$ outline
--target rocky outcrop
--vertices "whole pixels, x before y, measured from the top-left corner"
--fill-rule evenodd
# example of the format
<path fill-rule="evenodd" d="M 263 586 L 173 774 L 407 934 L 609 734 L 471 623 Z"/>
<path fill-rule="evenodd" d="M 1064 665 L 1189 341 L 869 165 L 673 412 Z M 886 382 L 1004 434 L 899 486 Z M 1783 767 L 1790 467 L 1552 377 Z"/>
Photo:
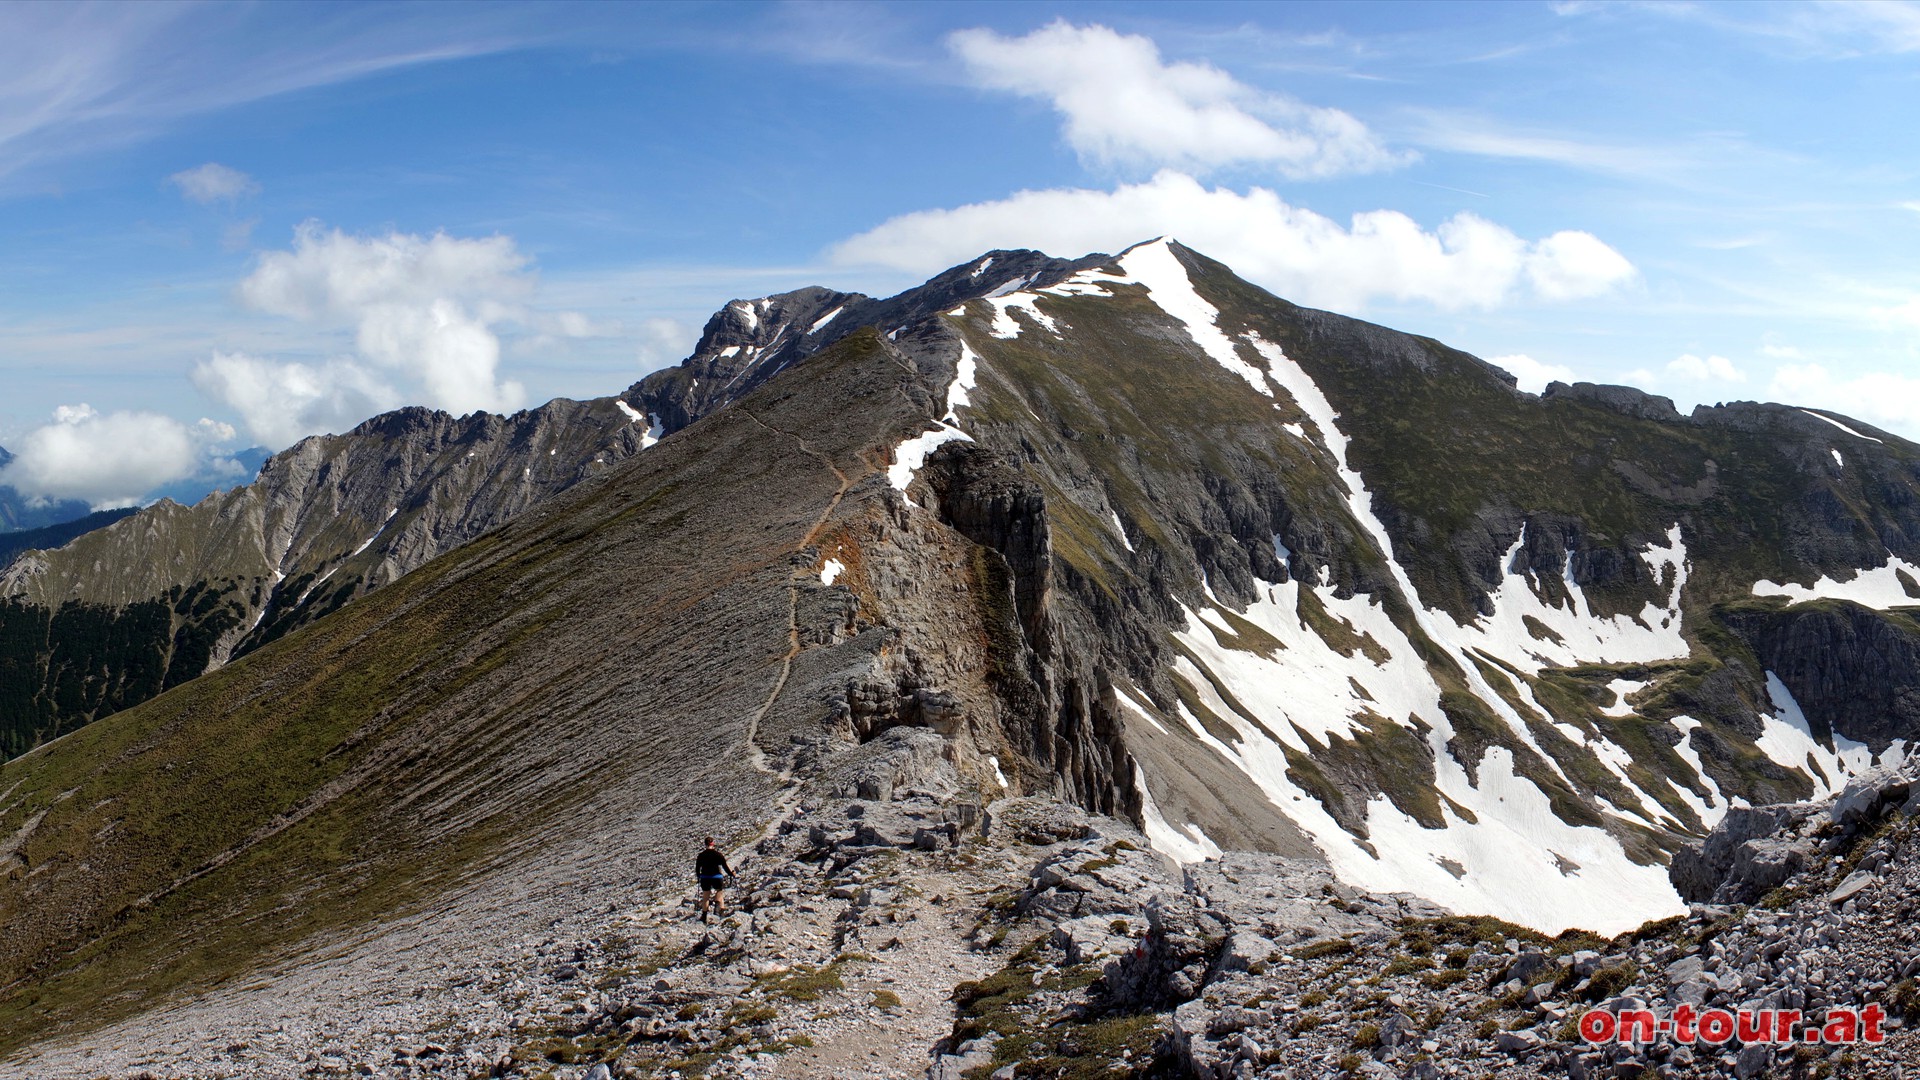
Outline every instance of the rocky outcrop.
<path fill-rule="evenodd" d="M 1676 888 L 1687 902 L 1728 906 L 1753 903 L 1805 873 L 1818 875 L 1835 857 L 1851 849 L 1863 833 L 1877 826 L 1894 810 L 1910 814 L 1920 809 L 1913 769 L 1879 767 L 1850 780 L 1840 794 L 1825 802 L 1734 808 L 1699 843 L 1677 850 L 1668 869 Z"/>
<path fill-rule="evenodd" d="M 1764 668 L 1779 676 L 1805 714 L 1817 738 L 1830 742 L 1835 735 L 1869 745 L 1877 754 L 1895 740 L 1911 740 L 1920 732 L 1920 625 L 1906 614 L 1875 611 L 1856 604 L 1837 601 L 1773 609 L 1740 608 L 1726 613 L 1723 620 L 1750 646 Z"/>
<path fill-rule="evenodd" d="M 1103 637 L 1074 632 L 1075 621 L 1060 610 L 1075 606 L 1066 595 L 1056 596 L 1052 584 L 1056 566 L 1047 501 L 1043 488 L 988 449 L 973 443 L 950 443 L 931 458 L 925 473 L 942 520 L 978 546 L 977 586 L 998 661 L 993 671 L 1000 695 L 1014 711 L 1015 740 L 1072 800 L 1105 814 L 1138 812 L 1132 762 L 1120 740 L 1121 727 L 1110 679 L 1100 664 L 1107 645 Z"/>
<path fill-rule="evenodd" d="M 1784 830 L 1804 822 L 1814 814 L 1812 810 L 1792 805 L 1732 808 L 1700 844 L 1675 851 L 1668 871 L 1682 899 L 1692 903 L 1748 904 L 1769 892 L 1804 867 L 1815 851 L 1813 843 L 1796 838 L 1783 840 L 1778 835 Z"/>
<path fill-rule="evenodd" d="M 1555 381 L 1548 384 L 1541 396 L 1543 400 L 1560 400 L 1597 405 L 1637 419 L 1679 422 L 1682 418 L 1670 398 L 1651 394 L 1633 387 L 1579 382 L 1571 384 Z"/>

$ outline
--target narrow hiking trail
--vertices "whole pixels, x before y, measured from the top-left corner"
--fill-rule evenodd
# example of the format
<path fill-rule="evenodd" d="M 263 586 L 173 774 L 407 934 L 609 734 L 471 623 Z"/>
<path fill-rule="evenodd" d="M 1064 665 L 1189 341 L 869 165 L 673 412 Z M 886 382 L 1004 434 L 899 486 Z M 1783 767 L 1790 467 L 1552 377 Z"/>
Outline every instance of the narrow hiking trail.
<path fill-rule="evenodd" d="M 790 570 L 788 588 L 788 648 L 781 660 L 780 671 L 767 698 L 749 719 L 745 743 L 747 759 L 756 770 L 779 778 L 783 784 L 792 779 L 789 771 L 770 767 L 758 740 L 760 726 L 783 692 L 791 675 L 793 662 L 802 649 L 797 617 L 800 583 L 805 577 L 797 567 Z M 800 549 L 811 547 L 839 507 L 854 482 L 829 456 L 813 448 L 800 435 L 769 425 L 752 411 L 741 407 L 742 414 L 768 432 L 792 439 L 802 452 L 818 461 L 834 475 L 838 485 L 827 505 L 802 537 Z M 790 806 L 791 795 L 783 797 L 776 816 L 783 816 Z"/>
<path fill-rule="evenodd" d="M 816 792 L 774 823 L 763 843 L 739 854 L 738 908 L 724 919 L 702 924 L 688 899 L 668 895 L 612 918 L 594 942 L 600 947 L 578 966 L 605 991 L 579 997 L 586 1009 L 562 1001 L 551 1028 L 580 1034 L 531 1042 L 516 1051 L 529 1075 L 563 1057 L 581 1054 L 582 1067 L 551 1069 L 556 1078 L 585 1078 L 591 1061 L 613 1062 L 612 1076 L 704 1076 L 718 1080 L 897 1080 L 925 1076 L 955 1021 L 954 988 L 997 972 L 1032 933 L 997 931 L 991 903 L 1028 886 L 1037 849 L 1017 841 L 987 842 L 984 837 L 924 847 L 915 842 L 915 829 L 948 820 L 947 805 L 919 794 L 885 802 L 821 799 Z"/>

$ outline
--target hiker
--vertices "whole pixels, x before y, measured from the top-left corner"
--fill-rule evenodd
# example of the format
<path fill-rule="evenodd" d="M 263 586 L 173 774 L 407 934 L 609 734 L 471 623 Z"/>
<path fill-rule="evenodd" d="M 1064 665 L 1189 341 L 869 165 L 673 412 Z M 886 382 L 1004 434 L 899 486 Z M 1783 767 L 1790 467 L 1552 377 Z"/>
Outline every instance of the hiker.
<path fill-rule="evenodd" d="M 700 891 L 698 908 L 702 922 L 708 922 L 709 908 L 717 908 L 721 917 L 725 917 L 725 887 L 733 872 L 724 855 L 717 847 L 714 837 L 706 837 L 704 849 L 696 856 L 696 874 Z"/>

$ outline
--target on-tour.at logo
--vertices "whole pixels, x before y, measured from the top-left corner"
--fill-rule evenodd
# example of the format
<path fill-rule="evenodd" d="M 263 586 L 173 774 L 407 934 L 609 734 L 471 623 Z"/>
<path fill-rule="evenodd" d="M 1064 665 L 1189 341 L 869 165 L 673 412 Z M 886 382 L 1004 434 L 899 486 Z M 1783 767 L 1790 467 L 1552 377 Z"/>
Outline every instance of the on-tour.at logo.
<path fill-rule="evenodd" d="M 1665 1037 L 1680 1045 L 1694 1044 L 1721 1045 L 1733 1041 L 1746 1045 L 1761 1043 L 1821 1045 L 1878 1044 L 1887 1038 L 1883 1026 L 1887 1013 L 1877 1002 L 1857 1008 L 1829 1007 L 1818 1020 L 1796 1009 L 1698 1009 L 1686 1004 L 1676 1006 L 1669 1017 L 1648 1009 L 1592 1009 L 1581 1015 L 1579 1033 L 1588 1044 L 1623 1043 L 1649 1044 Z"/>

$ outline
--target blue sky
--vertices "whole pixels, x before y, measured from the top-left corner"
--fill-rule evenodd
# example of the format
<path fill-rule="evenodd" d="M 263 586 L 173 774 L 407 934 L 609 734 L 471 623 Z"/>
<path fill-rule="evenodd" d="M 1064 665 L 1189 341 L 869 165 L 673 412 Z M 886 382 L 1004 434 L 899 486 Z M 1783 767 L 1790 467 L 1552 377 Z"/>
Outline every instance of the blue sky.
<path fill-rule="evenodd" d="M 275 448 L 402 403 L 501 409 L 610 393 L 686 353 L 705 317 L 728 300 L 816 283 L 886 295 L 993 246 L 1032 246 L 1070 257 L 1170 233 L 1286 297 L 1429 335 L 1509 366 L 1535 387 L 1549 377 L 1637 383 L 1682 403 L 1761 398 L 1829 408 L 1920 437 L 1920 146 L 1908 135 L 1920 96 L 1920 6 L 1909 4 L 1236 4 L 172 5 L 0 6 L 0 443 L 21 456 L 0 483 L 101 505 L 133 500 L 255 443 Z"/>

